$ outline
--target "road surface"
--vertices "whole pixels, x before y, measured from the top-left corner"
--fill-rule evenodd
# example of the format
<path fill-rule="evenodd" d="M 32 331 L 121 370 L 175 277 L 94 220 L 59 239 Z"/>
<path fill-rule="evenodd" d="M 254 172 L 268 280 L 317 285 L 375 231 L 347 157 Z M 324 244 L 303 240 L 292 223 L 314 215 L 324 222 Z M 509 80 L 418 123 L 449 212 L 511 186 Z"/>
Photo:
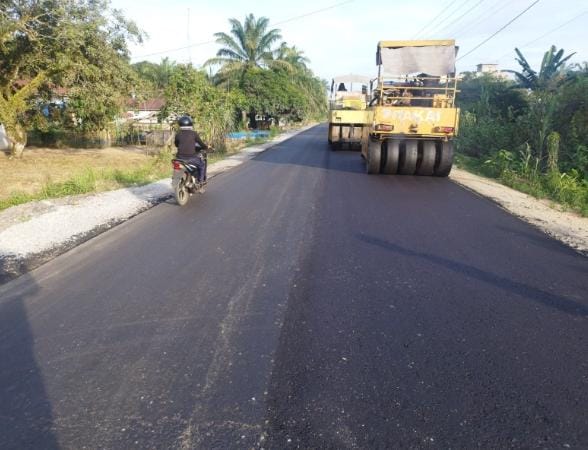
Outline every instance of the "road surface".
<path fill-rule="evenodd" d="M 213 181 L 205 195 L 194 197 L 184 209 L 167 201 L 0 289 L 0 449 L 92 448 L 586 448 L 588 443 L 588 259 L 578 254 L 447 179 L 366 175 L 358 152 L 329 152 L 324 125 L 302 133 Z"/>

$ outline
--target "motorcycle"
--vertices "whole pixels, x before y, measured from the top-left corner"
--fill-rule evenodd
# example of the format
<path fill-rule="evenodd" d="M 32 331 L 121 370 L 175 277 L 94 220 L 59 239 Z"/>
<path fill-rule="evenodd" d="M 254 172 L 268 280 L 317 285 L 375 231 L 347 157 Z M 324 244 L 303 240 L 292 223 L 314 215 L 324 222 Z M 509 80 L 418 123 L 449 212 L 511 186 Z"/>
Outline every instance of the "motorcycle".
<path fill-rule="evenodd" d="M 172 186 L 177 203 L 181 206 L 185 205 L 188 201 L 191 195 L 197 192 L 204 193 L 204 187 L 207 183 L 206 178 L 201 182 L 197 181 L 198 168 L 194 165 L 184 160 L 176 158 L 172 160 L 173 171 L 172 182 Z M 207 157 L 206 152 L 201 152 L 204 164 L 204 172 L 206 175 Z"/>

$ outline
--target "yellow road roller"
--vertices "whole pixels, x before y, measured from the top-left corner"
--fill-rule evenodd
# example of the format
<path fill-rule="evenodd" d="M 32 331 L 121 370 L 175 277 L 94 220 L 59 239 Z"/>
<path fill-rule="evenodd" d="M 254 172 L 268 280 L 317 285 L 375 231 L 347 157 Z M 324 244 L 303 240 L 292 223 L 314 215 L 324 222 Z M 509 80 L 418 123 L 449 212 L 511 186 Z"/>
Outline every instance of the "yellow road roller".
<path fill-rule="evenodd" d="M 366 163 L 367 174 L 390 174 L 436 176 L 445 177 L 450 173 L 453 162 L 453 139 L 457 134 L 459 122 L 459 110 L 455 105 L 457 89 L 457 79 L 455 73 L 455 62 L 457 50 L 454 40 L 413 40 L 409 41 L 379 41 L 377 48 L 376 60 L 378 68 L 378 77 L 371 82 L 371 96 L 366 108 L 367 125 L 362 128 L 361 151 Z"/>
<path fill-rule="evenodd" d="M 370 78 L 365 76 L 351 74 L 334 77 L 331 83 L 331 89 L 329 101 L 329 119 L 328 140 L 332 150 L 341 149 L 345 143 L 349 149 L 354 144 L 361 145 L 362 130 L 368 123 L 367 105 L 369 100 L 369 92 Z"/>

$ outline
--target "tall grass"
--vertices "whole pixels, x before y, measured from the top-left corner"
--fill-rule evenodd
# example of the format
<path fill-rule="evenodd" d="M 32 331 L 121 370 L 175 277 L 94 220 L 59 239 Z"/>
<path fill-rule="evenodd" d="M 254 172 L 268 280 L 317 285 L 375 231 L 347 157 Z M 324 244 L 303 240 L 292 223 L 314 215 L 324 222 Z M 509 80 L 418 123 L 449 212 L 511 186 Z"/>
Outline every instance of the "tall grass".
<path fill-rule="evenodd" d="M 520 191 L 538 198 L 544 198 L 552 200 L 588 218 L 588 181 L 576 170 L 572 169 L 567 172 L 561 172 L 555 166 L 545 173 L 540 170 L 540 161 L 535 158 L 530 158 L 527 152 L 521 151 L 518 155 L 505 150 L 501 150 L 490 158 L 485 160 L 460 154 L 457 155 L 456 160 L 457 165 L 475 173 L 492 178 L 498 179 L 501 183 Z"/>

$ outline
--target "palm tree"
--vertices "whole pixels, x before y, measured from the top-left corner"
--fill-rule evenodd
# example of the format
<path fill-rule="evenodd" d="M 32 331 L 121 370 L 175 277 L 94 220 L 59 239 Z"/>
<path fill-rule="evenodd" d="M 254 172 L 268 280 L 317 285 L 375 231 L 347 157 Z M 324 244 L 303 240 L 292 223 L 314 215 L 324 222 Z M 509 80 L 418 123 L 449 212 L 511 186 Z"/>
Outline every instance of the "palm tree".
<path fill-rule="evenodd" d="M 518 56 L 517 61 L 522 66 L 522 72 L 512 71 L 508 71 L 514 74 L 519 82 L 522 86 L 532 90 L 553 88 L 563 77 L 561 76 L 566 62 L 576 53 L 573 53 L 563 58 L 564 49 L 557 50 L 555 46 L 551 46 L 550 50 L 545 53 L 538 73 L 530 67 L 529 63 L 518 48 L 514 48 Z"/>
<path fill-rule="evenodd" d="M 169 83 L 170 78 L 176 67 L 175 61 L 171 61 L 168 57 L 164 57 L 159 64 L 146 61 L 144 61 L 133 64 L 133 66 L 141 77 L 152 82 L 155 88 L 161 90 L 165 88 Z"/>
<path fill-rule="evenodd" d="M 221 65 L 220 72 L 227 73 L 246 70 L 252 68 L 261 68 L 272 66 L 275 62 L 273 56 L 272 45 L 281 38 L 280 31 L 276 29 L 267 30 L 269 22 L 269 18 L 261 17 L 256 19 L 253 14 L 248 14 L 243 24 L 235 18 L 230 19 L 231 29 L 229 34 L 222 32 L 215 33 L 216 42 L 222 46 L 217 52 L 216 57 L 208 60 L 204 65 Z"/>
<path fill-rule="evenodd" d="M 308 69 L 306 64 L 311 61 L 304 55 L 304 51 L 300 50 L 295 46 L 290 47 L 286 42 L 282 42 L 280 46 L 274 53 L 275 59 L 278 61 L 282 61 L 289 64 L 290 68 L 296 70 L 305 71 Z"/>

